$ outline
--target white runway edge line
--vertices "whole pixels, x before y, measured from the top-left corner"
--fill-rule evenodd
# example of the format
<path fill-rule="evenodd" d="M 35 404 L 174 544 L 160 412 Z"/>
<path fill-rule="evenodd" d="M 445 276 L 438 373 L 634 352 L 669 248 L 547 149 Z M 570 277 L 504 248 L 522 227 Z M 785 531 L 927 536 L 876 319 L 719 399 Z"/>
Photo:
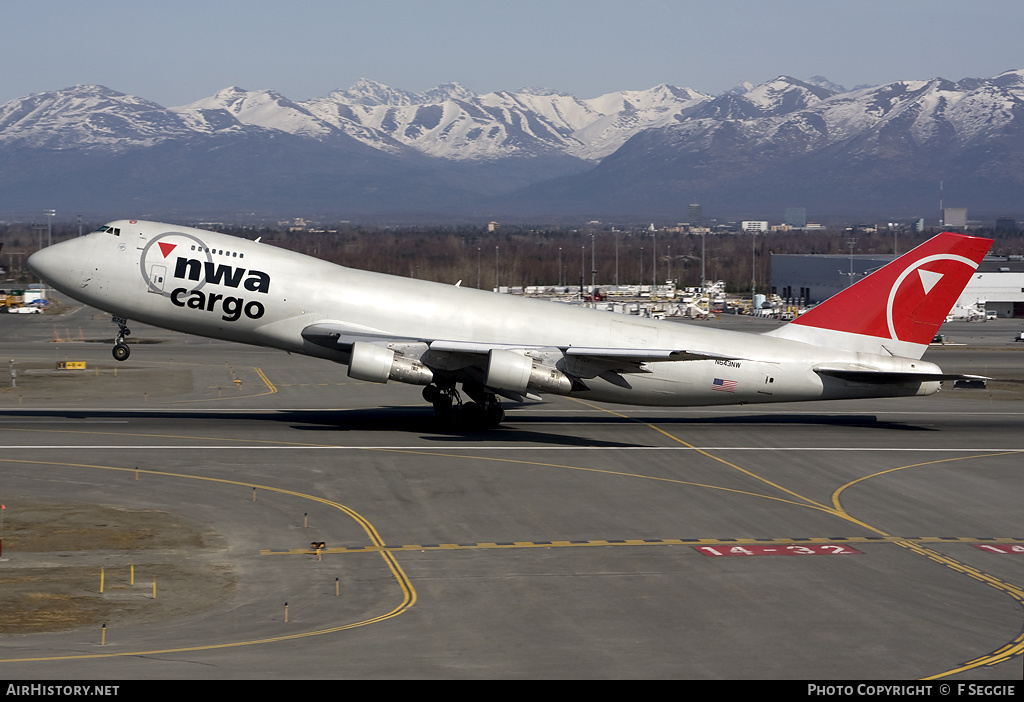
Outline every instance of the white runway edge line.
<path fill-rule="evenodd" d="M 294 451 L 313 450 L 343 451 L 350 450 L 411 450 L 440 452 L 457 451 L 680 451 L 750 451 L 773 452 L 886 452 L 909 453 L 976 453 L 997 452 L 1001 453 L 1024 452 L 1024 448 L 1013 447 L 927 448 L 867 447 L 774 447 L 752 446 L 675 446 L 656 447 L 636 446 L 615 447 L 601 446 L 521 446 L 511 445 L 482 446 L 476 445 L 454 446 L 402 445 L 339 445 L 275 446 L 243 444 L 234 445 L 182 444 L 147 445 L 143 444 L 9 445 L 0 444 L 0 448 L 11 450 L 121 450 L 125 448 L 155 450 L 288 450 Z"/>
<path fill-rule="evenodd" d="M 838 417 L 871 415 L 884 416 L 953 416 L 957 417 L 1018 416 L 1023 413 L 1019 411 L 992 412 L 896 410 L 881 411 L 868 409 L 843 411 L 814 409 L 781 411 L 773 408 L 743 410 L 736 406 L 726 406 L 716 410 L 682 407 L 662 407 L 654 408 L 633 406 L 625 408 L 610 406 L 611 410 L 624 412 L 633 411 L 637 415 L 620 419 L 624 421 L 644 422 L 644 416 L 655 412 L 657 416 L 676 415 L 687 417 L 717 417 L 726 416 L 738 419 L 744 416 L 761 417 L 767 414 L 783 417 L 797 416 Z M 326 413 L 355 413 L 380 410 L 378 406 L 347 408 L 292 407 L 242 408 L 220 407 L 191 408 L 147 406 L 99 408 L 95 407 L 83 408 L 62 406 L 58 407 L 33 407 L 1 408 L 0 412 L 10 415 L 16 413 L 22 418 L 32 418 L 38 415 L 58 412 L 67 413 L 141 413 L 142 417 L 132 417 L 133 420 L 145 419 L 145 415 L 168 413 L 264 414 L 289 413 L 319 414 Z M 534 414 L 608 414 L 608 410 L 598 408 L 562 409 L 527 406 L 508 408 L 512 418 L 521 413 L 527 416 Z M 410 405 L 404 409 L 428 412 L 430 407 L 421 405 Z M 75 419 L 83 423 L 91 418 Z"/>

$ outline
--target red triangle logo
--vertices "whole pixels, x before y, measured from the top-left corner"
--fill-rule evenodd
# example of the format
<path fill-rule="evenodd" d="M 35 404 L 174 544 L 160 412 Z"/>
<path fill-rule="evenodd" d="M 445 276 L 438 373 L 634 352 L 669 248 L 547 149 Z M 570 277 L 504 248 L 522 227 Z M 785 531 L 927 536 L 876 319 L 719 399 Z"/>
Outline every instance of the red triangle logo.
<path fill-rule="evenodd" d="M 162 252 L 164 259 L 176 248 L 176 244 L 161 242 L 157 242 Z"/>

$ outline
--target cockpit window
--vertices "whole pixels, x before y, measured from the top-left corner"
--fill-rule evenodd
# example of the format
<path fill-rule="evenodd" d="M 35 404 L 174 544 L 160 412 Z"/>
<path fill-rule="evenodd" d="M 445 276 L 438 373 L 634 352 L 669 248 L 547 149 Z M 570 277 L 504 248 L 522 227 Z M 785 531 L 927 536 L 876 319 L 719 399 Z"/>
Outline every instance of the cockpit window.
<path fill-rule="evenodd" d="M 116 236 L 120 236 L 120 232 L 121 232 L 120 228 L 116 228 L 105 225 L 95 230 L 98 232 L 103 232 L 110 233 Z"/>

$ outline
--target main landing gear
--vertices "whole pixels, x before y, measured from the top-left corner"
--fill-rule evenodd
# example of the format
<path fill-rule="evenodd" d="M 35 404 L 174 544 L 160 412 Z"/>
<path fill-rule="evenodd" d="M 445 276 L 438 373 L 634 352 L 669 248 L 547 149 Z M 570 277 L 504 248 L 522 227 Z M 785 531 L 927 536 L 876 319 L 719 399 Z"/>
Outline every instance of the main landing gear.
<path fill-rule="evenodd" d="M 453 424 L 476 430 L 496 428 L 503 421 L 505 414 L 496 395 L 479 386 L 464 383 L 463 388 L 470 397 L 471 401 L 463 403 L 460 393 L 453 384 L 443 386 L 431 384 L 425 387 L 422 392 L 423 398 L 433 405 L 435 417 L 444 424 Z"/>
<path fill-rule="evenodd" d="M 115 339 L 115 344 L 112 350 L 112 354 L 115 360 L 120 361 L 126 361 L 130 354 L 130 349 L 126 342 L 126 337 L 130 335 L 131 333 L 127 326 L 127 320 L 115 317 L 111 320 L 118 325 L 119 329 Z"/>

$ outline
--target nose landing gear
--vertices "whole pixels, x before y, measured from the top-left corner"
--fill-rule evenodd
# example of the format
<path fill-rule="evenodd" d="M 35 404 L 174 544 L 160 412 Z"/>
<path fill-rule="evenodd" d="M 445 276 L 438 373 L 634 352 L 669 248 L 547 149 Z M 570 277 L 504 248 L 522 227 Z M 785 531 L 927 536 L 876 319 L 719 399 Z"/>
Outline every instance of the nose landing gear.
<path fill-rule="evenodd" d="M 122 318 L 114 317 L 111 320 L 118 325 L 119 329 L 115 339 L 115 344 L 112 350 L 112 354 L 115 360 L 120 361 L 124 361 L 130 356 L 130 349 L 126 342 L 126 337 L 132 333 L 126 325 L 128 321 Z"/>

